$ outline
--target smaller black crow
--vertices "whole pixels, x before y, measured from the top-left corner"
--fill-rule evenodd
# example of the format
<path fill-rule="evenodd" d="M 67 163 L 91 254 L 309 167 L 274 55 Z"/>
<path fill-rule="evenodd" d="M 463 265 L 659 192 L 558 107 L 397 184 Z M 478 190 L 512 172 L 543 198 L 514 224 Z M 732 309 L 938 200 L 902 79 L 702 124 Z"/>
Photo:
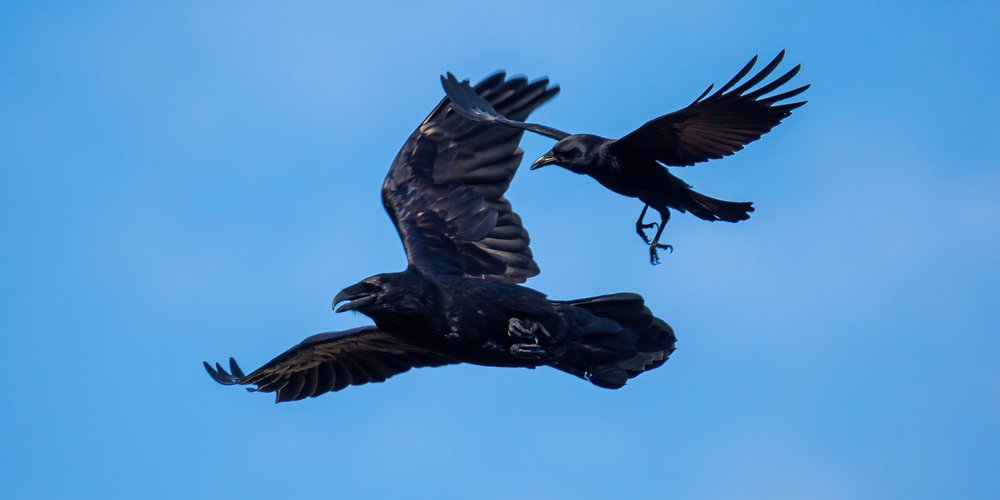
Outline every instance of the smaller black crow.
<path fill-rule="evenodd" d="M 778 65 L 785 55 L 783 50 L 766 67 L 745 82 L 734 88 L 750 71 L 757 60 L 757 55 L 731 80 L 710 96 L 712 84 L 686 108 L 654 119 L 618 140 L 587 134 L 570 134 L 547 126 L 513 120 L 498 112 L 475 92 L 467 81 L 460 82 L 450 73 L 442 77 L 442 84 L 456 111 L 471 119 L 532 131 L 560 141 L 531 165 L 532 170 L 552 164 L 561 166 L 575 173 L 589 175 L 614 192 L 639 199 L 645 204 L 635 225 L 636 231 L 649 247 L 650 263 L 658 264 L 657 248 L 673 249 L 659 242 L 670 216 L 669 208 L 692 214 L 704 220 L 735 222 L 746 220 L 754 209 L 751 202 L 730 202 L 709 197 L 693 190 L 690 185 L 671 174 L 664 166 L 687 166 L 733 154 L 772 129 L 806 101 L 778 104 L 805 91 L 809 85 L 771 96 L 765 96 L 793 78 L 800 69 L 798 65 L 773 81 L 755 90 L 749 90 L 765 79 Z M 661 215 L 661 223 L 643 223 L 648 207 L 656 209 Z M 658 227 L 655 236 L 651 241 L 643 230 Z"/>

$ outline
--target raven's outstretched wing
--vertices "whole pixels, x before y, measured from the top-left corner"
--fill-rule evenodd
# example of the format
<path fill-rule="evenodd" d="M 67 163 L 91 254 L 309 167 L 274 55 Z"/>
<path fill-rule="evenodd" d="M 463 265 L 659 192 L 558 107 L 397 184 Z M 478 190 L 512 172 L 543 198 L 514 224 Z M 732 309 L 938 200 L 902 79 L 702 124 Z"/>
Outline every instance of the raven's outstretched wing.
<path fill-rule="evenodd" d="M 778 103 L 795 96 L 808 89 L 807 85 L 776 95 L 765 97 L 795 76 L 801 67 L 797 66 L 773 81 L 753 91 L 748 91 L 762 81 L 777 67 L 785 54 L 782 50 L 776 58 L 758 73 L 736 88 L 731 88 L 748 74 L 757 60 L 756 56 L 731 80 L 712 95 L 705 97 L 712 88 L 712 85 L 688 107 L 654 119 L 610 145 L 611 152 L 624 159 L 655 160 L 669 166 L 685 166 L 730 155 L 742 149 L 747 144 L 756 140 L 776 126 L 796 108 L 803 105 L 805 101 L 783 104 Z"/>
<path fill-rule="evenodd" d="M 489 102 L 477 93 L 467 80 L 461 82 L 449 71 L 445 76 L 441 77 L 442 85 L 448 97 L 452 102 L 454 110 L 463 116 L 471 120 L 498 124 L 530 131 L 558 140 L 562 139 L 570 135 L 569 133 L 544 125 L 514 120 L 510 119 L 497 111 Z"/>
<path fill-rule="evenodd" d="M 292 401 L 340 390 L 348 386 L 384 381 L 390 377 L 416 367 L 440 366 L 457 362 L 439 354 L 413 346 L 373 326 L 367 326 L 344 331 L 319 334 L 310 337 L 275 358 L 249 375 L 244 374 L 234 359 L 230 358 L 230 374 L 218 362 L 213 369 L 207 362 L 203 365 L 214 380 L 225 385 L 257 385 L 247 389 L 252 392 L 276 392 L 276 402 Z"/>
<path fill-rule="evenodd" d="M 539 272 L 528 245 L 528 235 L 504 195 L 520 163 L 523 153 L 518 147 L 523 131 L 471 121 L 454 112 L 447 98 L 442 100 L 405 143 L 392 164 L 382 187 L 383 203 L 394 223 L 402 241 L 410 264 L 428 274 L 457 274 L 516 282 L 522 282 Z M 558 87 L 550 87 L 547 78 L 530 83 L 523 77 L 506 78 L 501 72 L 487 78 L 475 86 L 475 91 L 506 116 L 521 120 L 558 93 Z"/>

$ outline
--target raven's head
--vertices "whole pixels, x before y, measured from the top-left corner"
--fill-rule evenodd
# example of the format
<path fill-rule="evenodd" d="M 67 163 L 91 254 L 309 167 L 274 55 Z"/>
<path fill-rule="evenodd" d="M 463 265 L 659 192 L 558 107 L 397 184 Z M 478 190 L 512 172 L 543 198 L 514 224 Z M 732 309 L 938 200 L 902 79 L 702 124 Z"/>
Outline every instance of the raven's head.
<path fill-rule="evenodd" d="M 376 275 L 365 279 L 358 283 L 343 289 L 336 295 L 333 301 L 333 306 L 338 313 L 353 310 L 364 312 L 374 307 L 382 293 L 382 280 L 380 275 Z M 339 307 L 335 307 L 342 301 L 349 301 Z"/>
<path fill-rule="evenodd" d="M 426 309 L 426 284 L 419 272 L 408 271 L 400 273 L 385 273 L 372 276 L 342 290 L 337 294 L 333 301 L 336 312 L 355 310 L 369 316 L 381 313 L 405 314 L 409 312 L 420 312 Z M 336 305 L 344 301 L 348 301 L 339 307 Z"/>
<path fill-rule="evenodd" d="M 579 174 L 585 174 L 600 163 L 603 149 L 602 147 L 608 140 L 598 136 L 586 134 L 578 134 L 568 136 L 556 143 L 551 150 L 534 161 L 530 168 L 534 170 L 550 164 L 558 165 Z"/>

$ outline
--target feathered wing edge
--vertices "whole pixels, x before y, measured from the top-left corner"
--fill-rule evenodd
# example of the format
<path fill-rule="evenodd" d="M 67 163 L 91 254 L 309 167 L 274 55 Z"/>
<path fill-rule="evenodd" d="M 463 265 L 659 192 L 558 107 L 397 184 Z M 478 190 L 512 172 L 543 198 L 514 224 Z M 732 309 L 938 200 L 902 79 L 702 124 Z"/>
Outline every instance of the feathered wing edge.
<path fill-rule="evenodd" d="M 430 367 L 451 364 L 456 362 L 440 354 L 413 346 L 373 326 L 367 326 L 344 331 L 319 334 L 307 338 L 248 375 L 244 374 L 234 358 L 229 358 L 229 372 L 217 362 L 214 367 L 205 361 L 203 365 L 215 382 L 225 385 L 255 385 L 247 390 L 251 392 L 276 392 L 276 402 L 293 401 L 342 390 L 348 386 L 382 382 L 391 377 L 417 367 Z"/>
<path fill-rule="evenodd" d="M 442 86 L 452 103 L 453 109 L 465 118 L 470 120 L 489 123 L 530 131 L 559 141 L 571 134 L 542 124 L 529 123 L 510 118 L 499 112 L 471 86 L 468 80 L 459 81 L 450 71 L 445 75 L 441 76 Z"/>
<path fill-rule="evenodd" d="M 806 101 L 781 103 L 808 90 L 809 84 L 775 95 L 767 95 L 788 82 L 800 71 L 801 66 L 797 65 L 772 81 L 754 90 L 750 90 L 770 76 L 786 55 L 783 49 L 774 59 L 758 72 L 741 84 L 741 80 L 749 74 L 757 61 L 756 55 L 727 83 L 711 94 L 712 84 L 686 108 L 651 120 L 611 145 L 611 150 L 617 155 L 628 158 L 655 160 L 670 166 L 686 166 L 731 155 L 770 131 Z"/>
<path fill-rule="evenodd" d="M 411 264 L 429 274 L 457 274 L 516 282 L 522 282 L 539 272 L 529 247 L 529 236 L 504 195 L 524 155 L 518 146 L 522 131 L 468 120 L 454 110 L 447 98 L 442 100 L 403 146 L 383 184 L 383 203 L 399 232 Z M 501 72 L 490 76 L 475 86 L 475 92 L 497 109 L 515 118 L 524 118 L 559 92 L 558 87 L 550 87 L 547 78 L 528 83 L 524 77 L 508 78 Z"/>

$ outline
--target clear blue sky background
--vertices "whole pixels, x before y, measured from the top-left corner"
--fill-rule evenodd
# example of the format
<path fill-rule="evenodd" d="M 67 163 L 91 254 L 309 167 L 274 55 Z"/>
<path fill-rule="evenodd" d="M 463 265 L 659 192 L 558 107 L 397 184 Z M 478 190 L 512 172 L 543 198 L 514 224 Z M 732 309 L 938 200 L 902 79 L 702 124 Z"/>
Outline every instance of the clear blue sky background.
<path fill-rule="evenodd" d="M 244 2 L 6 2 L 0 13 L 0 395 L 0 496 L 7 498 L 403 498 L 817 498 L 1000 498 L 1000 337 L 1000 163 L 997 159 L 1000 14 L 994 2 L 779 2 L 766 7 L 745 2 L 574 2 L 572 8 L 541 1 L 404 3 Z M 797 81 L 813 83 L 808 104 L 764 139 L 731 158 L 678 173 L 711 196 L 756 202 L 754 218 L 735 226 L 675 216 L 665 237 L 677 250 L 653 269 L 631 227 L 640 204 L 609 194 L 592 181 L 554 169 L 519 173 L 508 195 L 525 221 L 543 274 L 528 284 L 561 299 L 627 290 L 638 291 L 679 333 L 679 349 L 669 363 L 616 391 L 605 391 L 553 370 L 488 369 L 470 366 L 414 371 L 387 382 L 288 405 L 211 383 L 199 363 L 234 355 L 251 369 L 312 333 L 364 325 L 366 317 L 332 314 L 329 302 L 339 289 L 373 273 L 403 269 L 404 255 L 377 196 L 380 183 L 398 147 L 442 95 L 437 76 L 446 69 L 477 79 L 498 68 L 559 81 L 564 93 L 534 117 L 563 129 L 617 137 L 651 117 L 687 104 L 710 82 L 722 83 L 756 52 L 768 58 L 782 48 L 804 68 Z M 531 158 L 552 142 L 531 136 L 522 143 Z"/>

